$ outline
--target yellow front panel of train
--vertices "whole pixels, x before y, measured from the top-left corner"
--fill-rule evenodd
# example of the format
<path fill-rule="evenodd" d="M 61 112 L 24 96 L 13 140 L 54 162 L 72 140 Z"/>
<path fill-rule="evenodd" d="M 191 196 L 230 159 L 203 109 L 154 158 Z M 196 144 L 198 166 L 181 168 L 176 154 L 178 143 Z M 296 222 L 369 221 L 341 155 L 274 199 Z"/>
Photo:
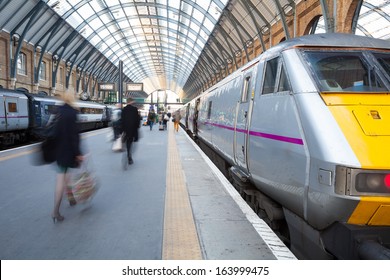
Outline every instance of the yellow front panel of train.
<path fill-rule="evenodd" d="M 342 93 L 338 94 L 333 93 L 329 94 L 327 93 L 321 95 L 338 123 L 352 149 L 360 162 L 361 168 L 372 169 L 390 169 L 390 95 L 384 94 L 375 94 L 371 93 L 365 94 Z"/>
<path fill-rule="evenodd" d="M 365 94 L 345 93 L 325 93 L 321 95 L 326 104 L 339 125 L 361 165 L 362 169 L 390 169 L 390 95 L 370 93 Z M 375 197 L 361 197 L 360 201 L 347 222 L 353 224 L 381 226 L 390 226 L 390 197 Z"/>
<path fill-rule="evenodd" d="M 362 197 L 354 212 L 353 212 L 348 221 L 349 224 L 358 224 L 362 225 L 366 224 L 368 225 L 383 226 L 390 226 L 390 197 Z"/>
<path fill-rule="evenodd" d="M 364 133 L 368 136 L 390 136 L 390 127 L 389 123 L 390 119 L 390 108 L 386 106 L 387 107 L 381 106 L 370 106 L 367 108 L 357 108 L 353 110 L 353 113 Z"/>

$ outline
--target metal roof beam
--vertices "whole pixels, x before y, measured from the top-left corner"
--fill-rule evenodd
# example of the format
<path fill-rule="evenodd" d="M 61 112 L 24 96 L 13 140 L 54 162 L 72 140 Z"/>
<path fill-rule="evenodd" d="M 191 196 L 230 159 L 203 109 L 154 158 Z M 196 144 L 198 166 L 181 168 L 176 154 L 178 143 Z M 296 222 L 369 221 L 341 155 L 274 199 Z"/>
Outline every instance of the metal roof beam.
<path fill-rule="evenodd" d="M 354 34 L 356 34 L 357 23 L 359 18 L 360 13 L 363 1 L 364 0 L 358 0 L 358 4 L 357 5 L 354 13 L 352 22 L 351 31 Z"/>
<path fill-rule="evenodd" d="M 235 29 L 241 41 L 242 47 L 242 48 L 240 47 L 238 51 L 242 51 L 243 48 L 245 52 L 248 59 L 249 59 L 249 57 L 245 43 L 245 40 L 244 40 L 238 27 L 240 25 L 233 15 L 229 12 L 226 13 L 226 14 L 229 21 L 231 22 Z"/>
<path fill-rule="evenodd" d="M 320 0 L 320 2 L 322 10 L 325 26 L 326 33 L 334 33 L 335 31 L 335 21 L 334 16 L 331 15 L 329 11 L 328 1 L 326 0 Z"/>
<path fill-rule="evenodd" d="M 15 27 L 10 33 L 10 68 L 11 66 L 10 72 L 10 76 L 11 80 L 16 80 L 16 74 L 18 57 L 20 53 L 23 42 L 27 33 L 27 32 L 35 20 L 35 19 L 44 6 L 44 2 L 39 2 Z M 18 42 L 16 50 L 14 54 L 12 54 L 12 48 L 13 50 L 12 44 L 14 41 L 14 36 L 16 32 L 26 21 L 28 21 L 26 25 L 23 30 L 22 34 L 19 34 Z"/>
<path fill-rule="evenodd" d="M 275 3 L 278 9 L 279 13 L 282 23 L 283 28 L 285 33 L 286 39 L 290 39 L 290 35 L 286 21 L 286 19 L 284 11 L 281 5 L 279 0 L 274 0 Z"/>

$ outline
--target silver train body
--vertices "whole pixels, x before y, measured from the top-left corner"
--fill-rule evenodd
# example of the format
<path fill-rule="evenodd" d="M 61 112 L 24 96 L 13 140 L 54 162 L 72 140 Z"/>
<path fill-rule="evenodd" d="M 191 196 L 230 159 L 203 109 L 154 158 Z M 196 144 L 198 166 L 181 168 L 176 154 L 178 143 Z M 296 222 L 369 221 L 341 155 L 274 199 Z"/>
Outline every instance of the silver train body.
<path fill-rule="evenodd" d="M 254 185 L 255 206 L 272 224 L 282 220 L 288 225 L 287 235 L 292 249 L 300 258 L 313 259 L 337 258 L 342 259 L 372 259 L 390 258 L 390 42 L 347 34 L 322 34 L 305 36 L 284 42 L 266 51 L 256 59 L 239 69 L 181 108 L 181 125 L 215 156 L 217 164 L 232 180 L 235 185 L 244 189 Z"/>
<path fill-rule="evenodd" d="M 21 92 L 12 90 L 0 89 L 0 145 L 5 146 L 12 145 L 16 143 L 22 143 L 40 135 L 44 129 L 51 115 L 56 112 L 56 107 L 62 103 L 56 98 L 31 94 Z M 80 131 L 84 131 L 99 128 L 108 125 L 109 117 L 108 106 L 92 102 L 77 101 L 76 104 L 80 111 L 78 118 L 79 122 Z"/>

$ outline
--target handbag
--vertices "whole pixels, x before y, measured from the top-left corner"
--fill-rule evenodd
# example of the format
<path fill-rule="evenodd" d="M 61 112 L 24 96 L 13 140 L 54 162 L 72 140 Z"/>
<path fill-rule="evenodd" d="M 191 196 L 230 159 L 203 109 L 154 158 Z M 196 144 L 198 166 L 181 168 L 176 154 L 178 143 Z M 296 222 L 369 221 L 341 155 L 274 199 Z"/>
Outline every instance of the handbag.
<path fill-rule="evenodd" d="M 44 139 L 42 143 L 40 145 L 40 160 L 42 164 L 49 164 L 55 161 L 56 159 L 57 134 L 58 132 L 58 120 L 59 116 L 57 114 L 53 116 L 53 117 L 48 123 L 44 130 L 43 135 Z"/>
<path fill-rule="evenodd" d="M 90 167 L 89 159 L 84 159 L 81 164 L 80 168 L 76 169 L 73 174 L 71 184 L 73 196 L 78 203 L 83 203 L 89 201 L 97 193 L 98 189 L 98 185 L 97 180 L 95 174 Z"/>
<path fill-rule="evenodd" d="M 42 164 L 48 164 L 53 163 L 56 159 L 56 139 L 54 138 L 46 138 L 40 145 L 40 155 Z"/>
<path fill-rule="evenodd" d="M 112 151 L 117 152 L 121 152 L 123 147 L 121 146 L 123 146 L 122 143 L 122 137 L 118 137 L 118 138 L 114 140 L 112 147 Z"/>

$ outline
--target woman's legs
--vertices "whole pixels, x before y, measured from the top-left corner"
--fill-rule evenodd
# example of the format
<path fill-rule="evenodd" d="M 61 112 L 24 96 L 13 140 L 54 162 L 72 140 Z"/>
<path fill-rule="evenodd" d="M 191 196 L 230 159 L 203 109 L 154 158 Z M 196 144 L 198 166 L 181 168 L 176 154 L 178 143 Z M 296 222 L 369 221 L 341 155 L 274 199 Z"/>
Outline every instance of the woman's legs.
<path fill-rule="evenodd" d="M 61 217 L 59 211 L 63 195 L 65 188 L 65 179 L 66 173 L 57 173 L 57 179 L 55 191 L 54 200 L 54 207 L 52 215 L 53 218 L 56 218 Z"/>
<path fill-rule="evenodd" d="M 70 174 L 66 172 L 66 168 L 58 167 L 61 171 L 57 173 L 56 188 L 55 187 L 54 202 L 54 207 L 52 215 L 54 222 L 56 218 L 57 221 L 61 221 L 65 218 L 60 215 L 60 208 L 62 200 L 63 195 L 65 191 L 65 187 L 70 185 Z M 69 200 L 70 204 L 72 205 L 76 204 L 76 201 L 75 201 L 73 196 L 72 189 L 69 187 L 67 188 L 68 200 L 69 198 L 70 193 L 74 201 L 74 204 L 72 204 L 71 200 Z"/>

